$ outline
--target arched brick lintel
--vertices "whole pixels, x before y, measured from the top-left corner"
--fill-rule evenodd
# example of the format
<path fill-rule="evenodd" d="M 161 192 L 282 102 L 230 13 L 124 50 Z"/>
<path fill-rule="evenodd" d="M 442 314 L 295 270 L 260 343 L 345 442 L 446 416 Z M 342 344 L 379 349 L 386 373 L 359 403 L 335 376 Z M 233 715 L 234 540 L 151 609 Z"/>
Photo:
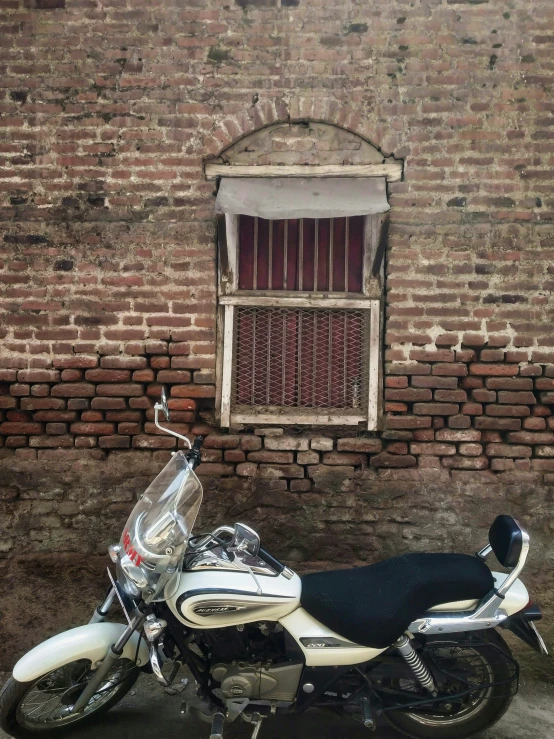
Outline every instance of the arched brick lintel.
<path fill-rule="evenodd" d="M 204 154 L 207 161 L 215 159 L 235 144 L 249 135 L 275 124 L 281 123 L 285 124 L 320 123 L 332 125 L 345 130 L 361 139 L 382 153 L 384 157 L 395 156 L 395 151 L 401 144 L 389 128 L 368 119 L 364 111 L 333 100 L 310 98 L 293 98 L 289 101 L 283 98 L 261 100 L 247 109 L 240 110 L 233 114 L 215 119 L 213 128 L 204 140 Z"/>

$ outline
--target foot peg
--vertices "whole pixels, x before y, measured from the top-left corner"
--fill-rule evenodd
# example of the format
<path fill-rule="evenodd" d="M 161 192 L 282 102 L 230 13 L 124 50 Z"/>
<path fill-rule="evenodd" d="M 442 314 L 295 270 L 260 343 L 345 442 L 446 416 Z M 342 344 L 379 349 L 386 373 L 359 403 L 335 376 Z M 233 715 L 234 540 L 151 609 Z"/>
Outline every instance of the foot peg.
<path fill-rule="evenodd" d="M 211 730 L 210 739 L 223 739 L 223 733 L 225 718 L 224 714 L 220 712 L 216 712 L 213 716 Z"/>
<path fill-rule="evenodd" d="M 363 726 L 374 732 L 376 728 L 376 723 L 373 717 L 371 707 L 370 700 L 366 697 L 362 697 L 361 702 L 362 720 Z"/>

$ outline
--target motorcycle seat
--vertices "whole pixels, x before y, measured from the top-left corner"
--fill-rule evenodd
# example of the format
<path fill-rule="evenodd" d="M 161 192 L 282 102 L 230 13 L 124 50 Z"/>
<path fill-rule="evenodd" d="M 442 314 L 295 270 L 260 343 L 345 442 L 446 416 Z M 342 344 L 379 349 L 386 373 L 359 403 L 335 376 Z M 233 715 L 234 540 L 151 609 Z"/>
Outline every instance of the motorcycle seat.
<path fill-rule="evenodd" d="M 410 553 L 363 567 L 306 574 L 302 579 L 301 605 L 312 617 L 347 640 L 363 646 L 382 649 L 389 646 L 418 618 L 431 608 L 443 603 L 467 600 L 480 600 L 494 588 L 494 579 L 487 565 L 478 558 L 463 554 Z"/>

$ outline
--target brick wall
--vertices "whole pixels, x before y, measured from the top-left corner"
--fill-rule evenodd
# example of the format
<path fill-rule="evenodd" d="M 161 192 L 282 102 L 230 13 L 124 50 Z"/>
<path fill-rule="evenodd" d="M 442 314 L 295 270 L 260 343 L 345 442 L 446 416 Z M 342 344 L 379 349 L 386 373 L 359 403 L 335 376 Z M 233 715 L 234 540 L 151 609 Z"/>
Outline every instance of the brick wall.
<path fill-rule="evenodd" d="M 184 432 L 207 432 L 204 469 L 209 490 L 206 522 L 241 516 L 259 527 L 280 555 L 301 566 L 364 561 L 405 548 L 474 547 L 497 510 L 517 512 L 541 543 L 540 557 L 551 557 L 554 411 L 553 269 L 554 247 L 552 55 L 554 6 L 545 0 L 430 0 L 415 4 L 286 0 L 233 0 L 229 3 L 119 0 L 1 0 L 0 57 L 0 460 L 3 467 L 1 547 L 8 557 L 101 553 L 140 490 L 167 457 L 174 442 L 155 433 L 151 408 L 161 382 L 170 386 L 174 420 Z M 381 154 L 405 160 L 405 180 L 390 186 L 391 224 L 387 258 L 385 362 L 386 411 L 381 432 L 371 435 L 351 429 L 286 429 L 274 436 L 246 428 L 222 435 L 213 422 L 216 302 L 214 184 L 204 180 L 203 163 L 228 151 L 240 161 L 338 163 Z M 272 149 L 246 153 L 237 141 L 272 125 Z M 320 123 L 346 130 L 329 143 L 317 137 Z"/>

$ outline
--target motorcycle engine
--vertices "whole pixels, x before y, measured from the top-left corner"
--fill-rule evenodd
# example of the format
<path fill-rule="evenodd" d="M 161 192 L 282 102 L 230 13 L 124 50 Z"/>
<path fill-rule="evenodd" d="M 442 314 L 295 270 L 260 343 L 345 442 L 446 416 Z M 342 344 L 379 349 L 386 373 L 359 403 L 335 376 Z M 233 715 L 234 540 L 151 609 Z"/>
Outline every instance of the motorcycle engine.
<path fill-rule="evenodd" d="M 216 664 L 211 671 L 213 679 L 220 683 L 220 690 L 225 698 L 248 698 L 252 700 L 258 699 L 291 702 L 295 700 L 303 667 L 301 663 L 282 662 L 277 664 L 246 663 L 239 662 L 230 664 Z"/>

